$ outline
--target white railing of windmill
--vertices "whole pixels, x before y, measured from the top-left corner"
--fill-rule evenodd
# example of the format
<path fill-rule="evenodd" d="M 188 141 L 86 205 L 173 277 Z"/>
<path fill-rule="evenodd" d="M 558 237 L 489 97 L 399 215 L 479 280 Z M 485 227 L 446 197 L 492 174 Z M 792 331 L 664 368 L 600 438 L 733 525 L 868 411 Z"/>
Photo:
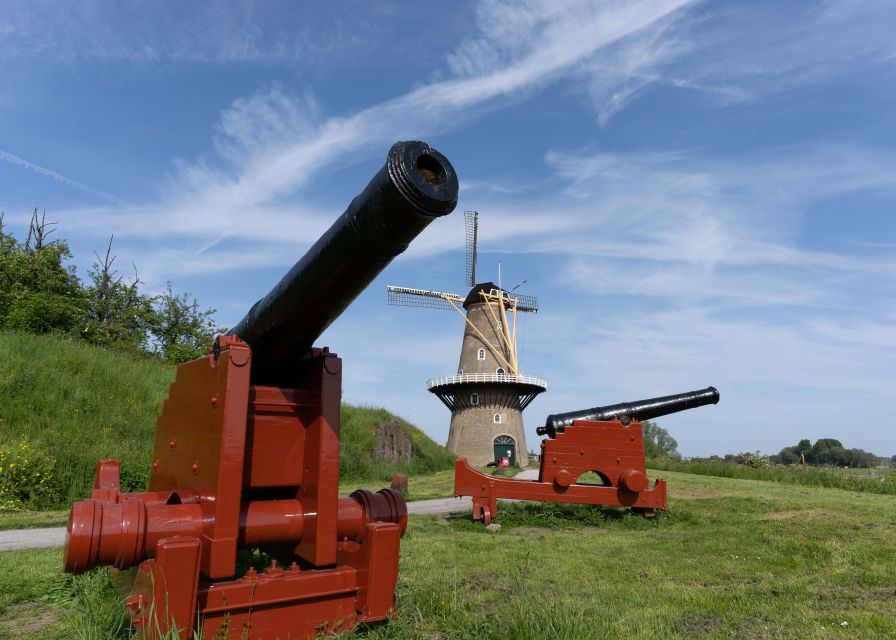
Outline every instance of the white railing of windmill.
<path fill-rule="evenodd" d="M 465 373 L 449 376 L 445 376 L 431 379 L 427 381 L 427 388 L 430 389 L 437 387 L 456 384 L 479 383 L 511 383 L 536 386 L 545 389 L 547 388 L 547 382 L 543 379 L 532 376 L 522 375 L 516 375 L 501 373 Z"/>

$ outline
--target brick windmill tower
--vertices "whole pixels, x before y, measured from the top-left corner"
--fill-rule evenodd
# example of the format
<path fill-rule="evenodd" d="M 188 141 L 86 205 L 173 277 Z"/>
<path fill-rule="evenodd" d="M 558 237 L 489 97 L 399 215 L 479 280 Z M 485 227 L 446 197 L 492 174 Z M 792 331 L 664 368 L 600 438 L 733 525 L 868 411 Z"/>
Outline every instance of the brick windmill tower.
<path fill-rule="evenodd" d="M 452 412 L 447 448 L 475 466 L 483 466 L 502 457 L 508 457 L 513 465 L 525 466 L 529 462 L 521 412 L 546 388 L 545 380 L 521 374 L 517 355 L 517 313 L 537 313 L 537 298 L 505 290 L 491 282 L 476 283 L 476 271 L 478 247 L 478 212 L 469 211 L 465 213 L 466 245 L 466 281 L 471 290 L 464 296 L 436 291 L 387 286 L 389 305 L 454 310 L 464 321 L 465 326 L 457 374 L 431 379 L 427 382 L 428 390 L 437 396 Z"/>

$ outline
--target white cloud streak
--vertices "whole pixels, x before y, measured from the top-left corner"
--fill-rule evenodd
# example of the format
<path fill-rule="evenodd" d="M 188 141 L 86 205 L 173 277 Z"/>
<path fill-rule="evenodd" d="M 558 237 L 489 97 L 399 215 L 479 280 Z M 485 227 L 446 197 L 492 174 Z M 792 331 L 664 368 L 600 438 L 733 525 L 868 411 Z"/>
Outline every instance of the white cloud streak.
<path fill-rule="evenodd" d="M 68 212 L 82 228 L 106 232 L 110 227 L 129 237 L 173 237 L 198 239 L 204 247 L 238 228 L 250 238 L 275 244 L 309 236 L 311 231 L 324 228 L 322 215 L 312 209 L 284 205 L 317 171 L 337 160 L 351 162 L 386 142 L 438 133 L 503 99 L 540 87 L 570 72 L 609 45 L 668 16 L 686 4 L 687 0 L 603 2 L 595 12 L 593 3 L 575 2 L 561 9 L 546 10 L 553 3 L 485 4 L 478 23 L 484 35 L 459 46 L 451 60 L 456 69 L 475 41 L 496 52 L 494 62 L 449 80 L 432 82 L 350 116 L 322 118 L 310 93 L 295 99 L 276 84 L 251 97 L 235 101 L 221 116 L 215 145 L 225 166 L 178 161 L 178 170 L 165 187 L 160 202 L 114 210 L 95 207 Z M 506 20 L 498 38 L 491 29 L 499 20 Z M 260 222 L 245 230 L 246 218 Z"/>
<path fill-rule="evenodd" d="M 21 167 L 52 179 L 65 185 L 119 206 L 127 205 L 128 203 L 117 197 L 74 180 L 59 173 L 42 166 L 38 165 L 6 151 L 0 150 L 0 159 L 17 166 Z"/>

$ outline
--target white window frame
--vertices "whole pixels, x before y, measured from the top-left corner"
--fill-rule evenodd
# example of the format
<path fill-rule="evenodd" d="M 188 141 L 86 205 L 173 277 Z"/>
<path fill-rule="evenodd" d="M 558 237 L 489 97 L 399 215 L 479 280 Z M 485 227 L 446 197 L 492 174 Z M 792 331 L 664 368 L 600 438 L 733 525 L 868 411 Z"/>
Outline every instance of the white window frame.
<path fill-rule="evenodd" d="M 479 348 L 477 354 L 477 359 L 481 361 L 485 361 L 485 349 L 483 348 Z"/>
<path fill-rule="evenodd" d="M 502 417 L 500 413 L 496 413 L 495 415 L 494 413 L 493 420 L 494 424 L 501 424 L 502 422 Z"/>
<path fill-rule="evenodd" d="M 470 397 L 470 403 L 472 406 L 476 406 L 480 404 L 480 400 L 479 395 L 478 393 L 472 393 Z"/>

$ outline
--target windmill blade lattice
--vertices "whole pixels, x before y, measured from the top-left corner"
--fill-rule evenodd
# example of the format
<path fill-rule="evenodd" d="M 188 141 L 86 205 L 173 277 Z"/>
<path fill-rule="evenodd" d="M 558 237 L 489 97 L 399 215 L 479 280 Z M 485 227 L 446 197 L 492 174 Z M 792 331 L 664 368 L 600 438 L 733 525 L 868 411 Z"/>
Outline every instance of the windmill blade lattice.
<path fill-rule="evenodd" d="M 387 286 L 388 302 L 390 306 L 416 307 L 451 310 L 456 309 L 449 300 L 459 303 L 463 301 L 462 297 L 455 294 L 394 286 Z"/>
<path fill-rule="evenodd" d="M 516 309 L 520 312 L 525 312 L 536 313 L 538 310 L 538 301 L 535 296 L 512 294 L 513 298 L 517 299 L 517 304 Z"/>
<path fill-rule="evenodd" d="M 470 288 L 476 284 L 476 270 L 478 255 L 478 219 L 479 215 L 477 211 L 465 211 L 464 215 L 466 242 L 466 283 Z"/>

